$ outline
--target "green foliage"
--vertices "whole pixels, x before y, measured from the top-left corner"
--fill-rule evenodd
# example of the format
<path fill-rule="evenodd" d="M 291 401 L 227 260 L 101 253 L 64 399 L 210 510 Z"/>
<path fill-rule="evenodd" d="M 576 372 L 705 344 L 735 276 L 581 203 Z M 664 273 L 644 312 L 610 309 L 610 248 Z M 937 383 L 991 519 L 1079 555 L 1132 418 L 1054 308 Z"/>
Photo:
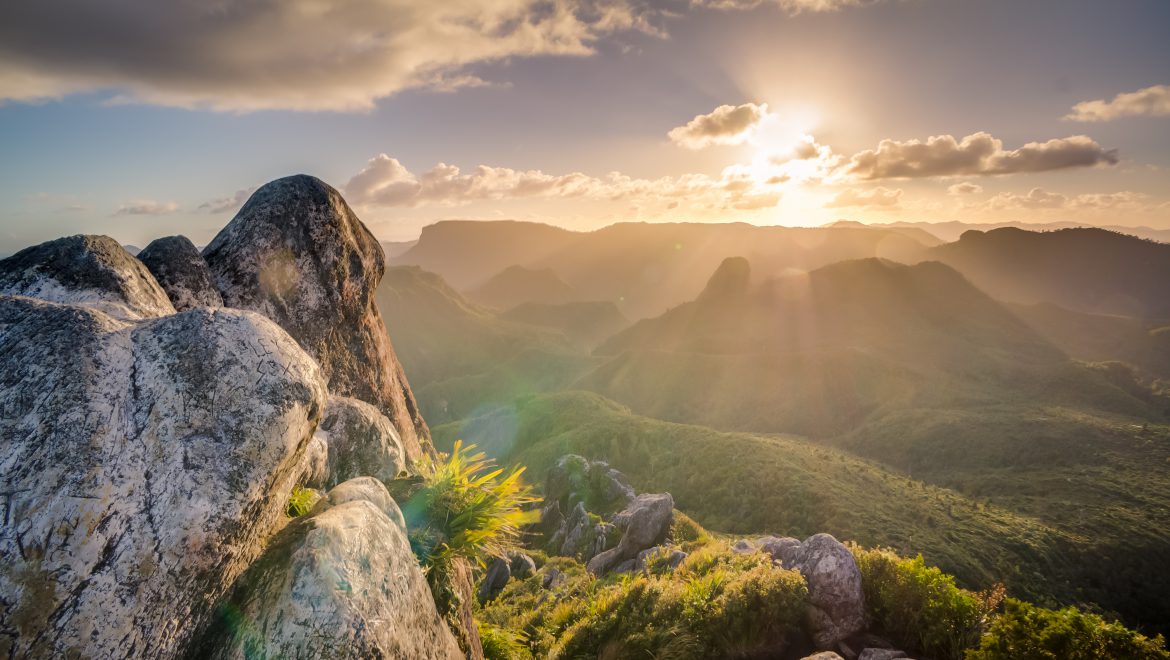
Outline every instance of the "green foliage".
<path fill-rule="evenodd" d="M 307 514 L 321 497 L 320 493 L 314 489 L 297 487 L 293 489 L 289 499 L 286 514 L 290 517 L 299 517 Z"/>
<path fill-rule="evenodd" d="M 565 581 L 552 596 L 540 588 L 541 575 L 512 583 L 482 613 L 490 624 L 526 632 L 530 651 L 537 657 L 566 658 L 592 657 L 689 659 L 727 657 L 781 648 L 792 634 L 802 630 L 808 588 L 798 572 L 777 569 L 763 554 L 739 555 L 730 552 L 725 543 L 711 543 L 690 556 L 676 571 L 657 574 L 615 576 L 595 581 L 579 564 L 565 558 L 553 558 L 548 565 L 566 573 Z"/>
<path fill-rule="evenodd" d="M 533 660 L 533 656 L 526 645 L 528 639 L 521 633 L 480 622 L 477 626 L 486 660 Z"/>
<path fill-rule="evenodd" d="M 521 479 L 524 467 L 514 468 L 506 473 L 482 452 L 472 453 L 474 445 L 464 446 L 457 441 L 446 462 L 426 463 L 420 468 L 425 476 L 421 487 L 405 504 L 403 511 L 406 518 L 412 547 L 424 568 L 429 569 L 456 557 L 479 561 L 483 556 L 502 554 L 516 543 L 522 526 L 536 520 L 538 511 L 526 507 L 538 501 Z"/>
<path fill-rule="evenodd" d="M 1071 607 L 1053 611 L 1008 598 L 1004 613 L 995 619 L 978 649 L 967 653 L 967 660 L 1005 660 L 1021 658 L 1040 660 L 1129 660 L 1170 658 L 1160 636 L 1151 639 L 1118 624 L 1106 621 L 1097 615 L 1081 612 Z"/>
<path fill-rule="evenodd" d="M 911 559 L 905 559 L 888 550 L 866 550 L 852 544 L 851 548 L 861 572 L 866 605 L 873 627 L 904 649 L 941 659 L 961 659 L 965 650 L 975 646 L 1003 597 L 1003 588 L 1000 584 L 985 593 L 975 593 L 956 587 L 954 578 L 933 567 L 927 566 L 921 555 Z"/>

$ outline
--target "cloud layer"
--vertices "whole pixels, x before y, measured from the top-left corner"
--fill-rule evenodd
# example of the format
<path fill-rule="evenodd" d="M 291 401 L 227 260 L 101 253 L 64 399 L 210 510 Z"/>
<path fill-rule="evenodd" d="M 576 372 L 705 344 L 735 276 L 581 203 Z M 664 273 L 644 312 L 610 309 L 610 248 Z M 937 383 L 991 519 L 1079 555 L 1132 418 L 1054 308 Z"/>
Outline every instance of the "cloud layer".
<path fill-rule="evenodd" d="M 1063 209 L 1082 210 L 1124 208 L 1131 208 L 1141 203 L 1146 196 L 1140 193 L 1126 191 L 1111 193 L 1090 193 L 1071 196 L 1052 192 L 1036 187 L 1024 195 L 1013 193 L 1001 193 L 988 200 L 988 207 L 994 210 L 1021 209 L 1035 210 L 1040 209 Z"/>
<path fill-rule="evenodd" d="M 655 203 L 673 208 L 681 203 L 719 208 L 753 209 L 775 206 L 780 199 L 776 190 L 758 182 L 742 168 L 735 166 L 726 168 L 719 177 L 695 174 L 655 179 L 641 179 L 614 172 L 602 177 L 589 176 L 578 172 L 556 175 L 536 170 L 522 170 L 481 165 L 464 174 L 457 166 L 441 163 L 420 174 L 413 173 L 392 156 L 380 154 L 368 161 L 366 167 L 348 181 L 344 188 L 347 200 L 356 205 L 391 207 L 410 207 L 428 204 L 452 206 L 487 200 L 499 201 L 530 198 L 581 198 L 638 203 Z"/>
<path fill-rule="evenodd" d="M 275 108 L 303 110 L 357 110 L 370 108 L 375 100 L 405 89 L 421 87 L 447 88 L 484 83 L 466 70 L 467 65 L 510 57 L 589 54 L 598 38 L 620 31 L 655 32 L 648 19 L 653 13 L 633 0 L 178 0 L 120 0 L 96 3 L 89 0 L 43 0 L 22 4 L 0 21 L 0 101 L 54 98 L 70 93 L 100 90 L 118 93 L 116 100 L 193 108 L 240 111 Z"/>
<path fill-rule="evenodd" d="M 880 186 L 870 189 L 846 189 L 837 194 L 831 201 L 825 204 L 826 208 L 861 207 L 892 207 L 898 205 L 903 191 L 899 189 L 890 189 Z"/>
<path fill-rule="evenodd" d="M 1119 94 L 1111 100 L 1100 99 L 1078 103 L 1072 108 L 1072 112 L 1064 117 L 1067 121 L 1094 122 L 1106 121 L 1129 116 L 1163 116 L 1170 115 L 1170 85 L 1156 85 L 1133 92 Z"/>
<path fill-rule="evenodd" d="M 1026 144 L 1018 149 L 1004 150 L 1002 141 L 981 131 L 958 140 L 952 135 L 933 136 L 923 142 L 916 140 L 904 141 L 882 140 L 876 149 L 859 152 L 850 158 L 845 170 L 848 175 L 865 180 L 965 176 L 985 176 L 1047 171 L 1104 164 L 1109 165 L 1118 163 L 1117 151 L 1105 149 L 1089 137 L 1081 135 Z"/>
<path fill-rule="evenodd" d="M 123 204 L 116 209 L 113 214 L 115 216 L 150 216 L 165 215 L 179 211 L 179 205 L 175 202 L 159 202 L 152 200 L 135 200 Z"/>
<path fill-rule="evenodd" d="M 737 106 L 721 105 L 710 113 L 697 115 L 685 125 L 674 128 L 667 133 L 670 140 L 680 146 L 691 149 L 699 149 L 716 145 L 737 145 L 748 141 L 768 115 L 766 104 L 745 103 Z"/>
<path fill-rule="evenodd" d="M 882 0 L 693 0 L 693 4 L 718 9 L 726 9 L 743 10 L 752 9 L 764 5 L 774 5 L 790 15 L 795 15 L 805 12 L 831 12 L 840 10 L 845 8 L 858 7 L 876 4 Z"/>

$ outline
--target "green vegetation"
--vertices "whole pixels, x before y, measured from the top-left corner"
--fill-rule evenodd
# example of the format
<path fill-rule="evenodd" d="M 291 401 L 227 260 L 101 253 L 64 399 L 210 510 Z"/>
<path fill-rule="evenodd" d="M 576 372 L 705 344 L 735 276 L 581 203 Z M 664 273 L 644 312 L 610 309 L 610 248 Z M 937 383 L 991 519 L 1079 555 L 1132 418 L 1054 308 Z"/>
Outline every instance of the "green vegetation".
<path fill-rule="evenodd" d="M 993 614 L 1003 599 L 1004 590 L 1001 584 L 979 594 L 958 588 L 953 578 L 935 567 L 927 567 L 921 555 L 913 559 L 903 559 L 891 551 L 869 550 L 853 545 L 851 549 L 861 571 L 866 604 L 874 630 L 892 640 L 903 649 L 941 659 L 958 659 L 963 657 L 964 651 L 977 645 Z"/>
<path fill-rule="evenodd" d="M 995 619 L 978 649 L 967 653 L 968 660 L 1005 660 L 1011 658 L 1026 658 L 1040 660 L 1150 660 L 1170 658 L 1161 637 L 1149 638 L 1092 614 L 1087 614 L 1070 607 L 1056 611 L 1044 609 L 1022 601 L 1007 599 L 1004 613 Z"/>
<path fill-rule="evenodd" d="M 791 634 L 801 629 L 807 589 L 801 574 L 772 567 L 771 559 L 761 554 L 735 555 L 723 543 L 714 543 L 695 552 L 674 572 L 594 579 L 578 563 L 560 557 L 549 564 L 567 575 L 554 598 L 548 598 L 541 586 L 541 576 L 510 583 L 503 594 L 483 609 L 482 616 L 490 625 L 523 632 L 533 656 L 555 658 L 609 657 L 624 658 L 646 657 L 695 658 L 730 657 L 765 648 L 782 648 Z"/>
<path fill-rule="evenodd" d="M 290 517 L 299 517 L 307 514 L 321 497 L 320 493 L 314 489 L 298 487 L 293 489 L 289 499 L 286 514 Z"/>

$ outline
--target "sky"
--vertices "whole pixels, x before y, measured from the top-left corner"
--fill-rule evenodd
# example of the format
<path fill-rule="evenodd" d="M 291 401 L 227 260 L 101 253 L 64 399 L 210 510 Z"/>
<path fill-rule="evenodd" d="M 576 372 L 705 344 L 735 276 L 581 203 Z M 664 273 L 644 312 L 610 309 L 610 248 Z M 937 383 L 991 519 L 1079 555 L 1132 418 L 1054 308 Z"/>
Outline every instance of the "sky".
<path fill-rule="evenodd" d="M 585 230 L 625 221 L 701 221 L 812 226 L 841 219 L 863 221 L 1069 222 L 1170 228 L 1170 7 L 1165 0 L 278 0 L 41 0 L 10 7 L 0 25 L 0 253 L 73 233 L 101 233 L 140 246 L 161 235 L 184 234 L 200 245 L 210 240 L 259 184 L 288 174 L 310 173 L 337 187 L 371 230 L 382 240 L 412 240 L 426 224 L 445 219 L 519 219 Z"/>

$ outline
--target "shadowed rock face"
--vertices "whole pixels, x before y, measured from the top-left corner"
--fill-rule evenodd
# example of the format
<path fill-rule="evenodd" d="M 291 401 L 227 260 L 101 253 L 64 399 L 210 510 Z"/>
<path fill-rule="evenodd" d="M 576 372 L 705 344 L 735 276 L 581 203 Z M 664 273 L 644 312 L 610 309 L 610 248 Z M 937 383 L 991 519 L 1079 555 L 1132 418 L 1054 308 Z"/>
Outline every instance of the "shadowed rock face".
<path fill-rule="evenodd" d="M 261 312 L 289 332 L 322 366 L 332 392 L 375 404 L 397 428 L 409 461 L 433 452 L 426 428 L 374 301 L 374 292 L 385 270 L 383 250 L 336 190 L 312 176 L 300 175 L 276 180 L 260 188 L 202 253 L 226 305 Z"/>
<path fill-rule="evenodd" d="M 221 619 L 190 657 L 216 658 L 378 658 L 458 659 L 463 657 L 452 634 L 439 615 L 422 572 L 410 548 L 398 509 L 381 483 L 370 479 L 342 483 L 328 495 L 311 516 L 294 522 L 276 537 L 265 553 L 242 578 L 225 611 L 234 617 Z"/>
<path fill-rule="evenodd" d="M 149 270 L 166 293 L 177 311 L 184 311 L 198 307 L 223 307 L 223 301 L 212 281 L 209 268 L 192 242 L 184 236 L 171 236 L 154 240 L 138 253 L 137 257 Z"/>
<path fill-rule="evenodd" d="M 0 591 L 6 603 L 0 610 L 0 655 L 8 657 L 171 657 L 182 652 L 233 582 L 247 568 L 279 526 L 308 441 L 324 410 L 327 391 L 319 367 L 288 335 L 266 318 L 247 311 L 201 309 L 129 324 L 89 307 L 0 296 L 0 328 L 5 352 L 0 367 L 0 485 L 5 523 L 0 530 Z"/>
<path fill-rule="evenodd" d="M 112 238 L 105 236 L 77 235 L 58 239 L 30 247 L 0 261 L 0 294 L 26 296 L 53 302 L 85 305 L 121 320 L 133 320 L 174 314 L 175 310 L 165 293 L 145 266 L 131 255 Z"/>
<path fill-rule="evenodd" d="M 326 486 L 331 487 L 358 476 L 371 476 L 384 481 L 394 479 L 405 467 L 402 445 L 397 433 L 387 418 L 371 405 L 351 398 L 331 396 L 317 436 L 324 440 L 328 448 Z"/>

